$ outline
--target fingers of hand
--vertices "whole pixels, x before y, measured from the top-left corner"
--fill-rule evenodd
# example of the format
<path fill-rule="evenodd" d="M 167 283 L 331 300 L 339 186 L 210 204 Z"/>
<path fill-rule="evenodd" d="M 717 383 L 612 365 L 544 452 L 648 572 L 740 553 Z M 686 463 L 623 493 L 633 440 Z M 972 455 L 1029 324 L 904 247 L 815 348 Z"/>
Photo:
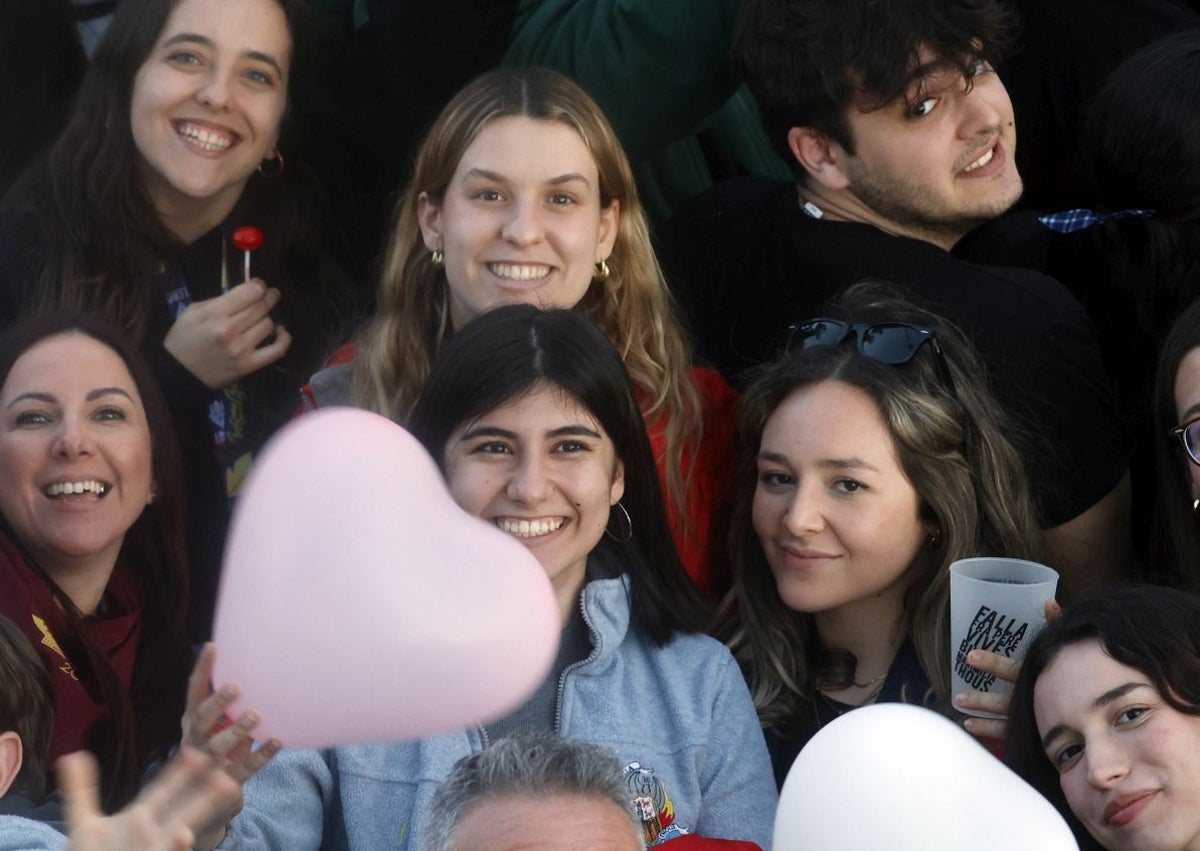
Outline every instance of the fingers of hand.
<path fill-rule="evenodd" d="M 230 731 L 223 728 L 221 732 L 213 733 L 220 726 L 223 716 L 229 707 L 239 696 L 239 690 L 233 684 L 226 684 L 216 692 L 210 692 L 198 705 L 190 706 L 184 717 L 182 744 L 212 752 L 212 741 L 222 733 Z"/>
<path fill-rule="evenodd" d="M 1000 679 L 1009 682 L 1015 682 L 1020 669 L 1020 662 L 990 651 L 976 649 L 969 652 L 967 656 L 967 662 L 976 669 L 995 676 Z"/>
<path fill-rule="evenodd" d="M 964 724 L 967 731 L 978 738 L 997 739 L 1002 739 L 1006 736 L 1007 721 L 1002 719 L 969 718 Z"/>
<path fill-rule="evenodd" d="M 206 742 L 205 750 L 219 759 L 230 761 L 242 758 L 252 746 L 253 742 L 252 734 L 260 719 L 258 715 L 251 710 L 240 714 L 232 725 L 213 732 Z"/>
<path fill-rule="evenodd" d="M 1053 621 L 1058 619 L 1062 614 L 1062 609 L 1057 600 L 1051 598 L 1044 603 L 1044 615 L 1047 621 Z"/>
<path fill-rule="evenodd" d="M 1011 698 L 1011 693 L 996 693 L 972 691 L 958 693 L 954 697 L 954 706 L 963 711 L 969 710 L 1007 716 Z"/>
<path fill-rule="evenodd" d="M 82 824 L 86 820 L 100 816 L 99 771 L 97 762 L 91 754 L 81 751 L 63 756 L 57 763 L 60 787 L 63 793 L 65 814 L 68 825 L 75 826 Z"/>
<path fill-rule="evenodd" d="M 243 784 L 265 766 L 280 751 L 281 743 L 276 739 L 269 739 L 256 749 L 248 747 L 244 753 L 240 753 L 237 759 L 231 759 L 226 769 L 229 775 L 239 784 Z"/>
<path fill-rule="evenodd" d="M 253 372 L 278 360 L 284 356 L 290 347 L 292 340 L 290 333 L 281 325 L 274 325 L 275 339 L 271 342 L 253 349 L 244 358 L 245 373 Z"/>

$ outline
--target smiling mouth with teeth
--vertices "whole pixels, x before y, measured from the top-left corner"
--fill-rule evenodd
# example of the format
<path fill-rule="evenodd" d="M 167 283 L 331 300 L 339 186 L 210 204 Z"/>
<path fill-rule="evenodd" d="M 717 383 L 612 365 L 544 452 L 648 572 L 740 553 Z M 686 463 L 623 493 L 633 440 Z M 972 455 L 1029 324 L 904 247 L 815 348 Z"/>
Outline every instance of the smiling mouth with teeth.
<path fill-rule="evenodd" d="M 963 169 L 962 173 L 969 173 L 988 164 L 993 159 L 996 149 L 994 145 L 987 149 L 983 155 Z"/>
<path fill-rule="evenodd" d="M 497 527 L 503 531 L 519 538 L 532 538 L 547 535 L 561 528 L 565 521 L 563 517 L 553 518 L 523 519 L 509 518 L 499 518 L 494 521 Z"/>
<path fill-rule="evenodd" d="M 43 489 L 43 494 L 52 499 L 59 499 L 74 495 L 91 494 L 102 498 L 110 491 L 112 487 L 109 483 L 91 480 L 72 482 L 58 482 L 50 484 Z"/>
<path fill-rule="evenodd" d="M 231 135 L 202 127 L 198 125 L 183 121 L 175 123 L 175 130 L 181 136 L 204 150 L 215 152 L 226 150 L 233 144 L 234 139 Z"/>
<path fill-rule="evenodd" d="M 539 280 L 548 276 L 551 270 L 550 266 L 542 264 L 489 263 L 487 267 L 492 274 L 498 277 L 512 280 L 523 281 Z"/>

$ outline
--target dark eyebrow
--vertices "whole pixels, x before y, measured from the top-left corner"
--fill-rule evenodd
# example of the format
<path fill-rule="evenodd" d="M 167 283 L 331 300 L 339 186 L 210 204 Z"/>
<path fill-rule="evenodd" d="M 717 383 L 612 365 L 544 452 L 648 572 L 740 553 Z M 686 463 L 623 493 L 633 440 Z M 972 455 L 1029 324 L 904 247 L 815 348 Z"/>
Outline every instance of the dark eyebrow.
<path fill-rule="evenodd" d="M 124 389 L 117 387 L 103 387 L 90 390 L 85 397 L 86 401 L 93 401 L 107 395 L 120 395 L 132 402 L 133 400 L 130 394 Z"/>
<path fill-rule="evenodd" d="M 514 432 L 496 427 L 483 425 L 471 428 L 464 432 L 459 439 L 460 442 L 480 437 L 499 437 L 509 439 L 516 439 L 516 435 Z"/>
<path fill-rule="evenodd" d="M 584 436 L 596 439 L 600 439 L 600 433 L 583 425 L 571 425 L 562 427 L 549 431 L 547 436 L 552 438 L 566 436 Z"/>
<path fill-rule="evenodd" d="M 1134 690 L 1141 688 L 1151 688 L 1147 683 L 1129 682 L 1113 688 L 1098 696 L 1092 703 L 1093 709 L 1099 709 L 1119 699 Z M 1068 730 L 1067 725 L 1060 724 L 1050 729 L 1042 739 L 1043 750 L 1048 750 L 1051 742 L 1057 737 Z"/>
<path fill-rule="evenodd" d="M 175 35 L 167 39 L 163 44 L 163 49 L 178 43 L 195 43 L 211 49 L 216 49 L 215 43 L 207 37 L 194 33 L 183 32 Z M 254 50 L 245 52 L 245 56 L 251 59 L 271 66 L 283 80 L 286 76 L 279 62 L 270 55 Z"/>
<path fill-rule="evenodd" d="M 7 407 L 10 408 L 24 400 L 31 400 L 40 401 L 49 404 L 57 404 L 57 399 L 51 394 L 42 392 L 32 391 L 20 394 L 13 399 Z"/>
<path fill-rule="evenodd" d="M 492 426 L 484 425 L 469 429 L 459 438 L 460 442 L 481 437 L 499 437 L 512 440 L 516 440 L 518 436 L 515 432 Z M 599 439 L 601 435 L 596 431 L 581 425 L 568 425 L 547 432 L 547 437 L 554 438 L 565 436 L 584 436 Z"/>
<path fill-rule="evenodd" d="M 790 464 L 788 460 L 783 454 L 770 451 L 760 451 L 757 456 L 758 460 L 776 463 L 786 465 Z"/>

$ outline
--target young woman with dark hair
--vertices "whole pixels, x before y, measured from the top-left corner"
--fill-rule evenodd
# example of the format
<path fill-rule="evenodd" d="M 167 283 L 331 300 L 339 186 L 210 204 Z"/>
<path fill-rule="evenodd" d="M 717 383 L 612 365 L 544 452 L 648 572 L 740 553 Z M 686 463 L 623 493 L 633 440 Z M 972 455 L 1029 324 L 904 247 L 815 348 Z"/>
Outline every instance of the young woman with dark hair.
<path fill-rule="evenodd" d="M 350 301 L 345 279 L 329 248 L 332 230 L 322 227 L 292 129 L 311 65 L 303 0 L 127 0 L 120 5 L 83 81 L 73 112 L 45 163 L 28 173 L 6 198 L 0 214 L 0 315 L 4 320 L 58 305 L 96 312 L 120 327 L 143 352 L 164 391 L 181 437 L 187 474 L 196 636 L 206 636 L 228 506 L 259 446 L 294 409 L 296 391 L 344 332 L 338 319 Z M 263 242 L 247 264 L 234 234 L 242 226 L 258 227 Z"/>
<path fill-rule="evenodd" d="M 641 409 L 619 354 L 602 333 L 576 312 L 513 304 L 488 311 L 459 330 L 442 348 L 407 424 L 440 465 L 452 497 L 467 512 L 518 538 L 538 559 L 558 596 L 563 625 L 559 652 L 549 676 L 530 700 L 503 720 L 419 741 L 334 749 L 328 752 L 286 752 L 249 787 L 246 811 L 233 821 L 224 848 L 316 849 L 333 845 L 372 848 L 394 843 L 396 835 L 420 835 L 434 791 L 457 760 L 514 731 L 542 730 L 606 746 L 622 757 L 631 805 L 640 816 L 648 846 L 684 832 L 769 844 L 776 797 L 761 731 L 739 669 L 726 648 L 701 633 L 707 613 L 676 556 Z"/>
<path fill-rule="evenodd" d="M 743 397 L 743 449 L 733 524 L 735 631 L 730 643 L 747 671 L 781 784 L 798 750 L 826 723 L 854 707 L 882 700 L 926 704 L 950 715 L 954 706 L 1001 713 L 1005 707 L 993 694 L 950 695 L 949 564 L 958 559 L 985 554 L 1034 558 L 1039 538 L 1025 471 L 1010 422 L 989 392 L 983 367 L 962 333 L 932 313 L 907 302 L 890 286 L 865 282 L 849 289 L 824 317 L 796 325 L 788 353 L 760 370 Z M 969 719 L 966 727 L 978 735 L 997 736 L 997 722 Z M 977 650 L 970 663 L 994 666 L 996 655 Z"/>
<path fill-rule="evenodd" d="M 1058 807 L 1076 832 L 1082 848 L 1093 848 L 1093 840 L 1109 851 L 1197 851 L 1200 847 L 1200 595 L 1156 586 L 1115 588 L 1071 603 L 1034 639 L 1024 660 L 1012 700 L 1006 756 L 1014 769 Z"/>
<path fill-rule="evenodd" d="M 1154 386 L 1154 459 L 1158 486 L 1150 575 L 1162 583 L 1200 592 L 1200 300 L 1190 305 L 1175 321 L 1163 344 Z"/>

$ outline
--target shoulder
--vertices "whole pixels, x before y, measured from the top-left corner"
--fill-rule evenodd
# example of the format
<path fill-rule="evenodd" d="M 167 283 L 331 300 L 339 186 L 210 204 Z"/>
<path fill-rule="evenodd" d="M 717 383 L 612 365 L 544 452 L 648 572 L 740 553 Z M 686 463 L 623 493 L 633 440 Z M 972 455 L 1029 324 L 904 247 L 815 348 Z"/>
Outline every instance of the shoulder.
<path fill-rule="evenodd" d="M 0 815 L 0 851 L 55 851 L 66 848 L 66 836 L 45 824 L 16 816 Z"/>

